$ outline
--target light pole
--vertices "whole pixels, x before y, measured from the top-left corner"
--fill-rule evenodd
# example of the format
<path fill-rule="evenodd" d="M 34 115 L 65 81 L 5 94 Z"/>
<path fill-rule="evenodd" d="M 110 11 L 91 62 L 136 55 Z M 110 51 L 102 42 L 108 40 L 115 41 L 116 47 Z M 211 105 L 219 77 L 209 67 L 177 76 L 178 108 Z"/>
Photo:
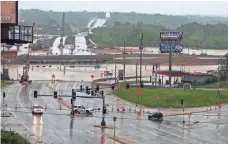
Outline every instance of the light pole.
<path fill-rule="evenodd" d="M 125 41 L 124 43 L 124 55 L 123 53 L 124 59 L 124 72 L 123 76 L 124 82 L 125 84 L 125 71 L 126 63 L 125 50 Z"/>
<path fill-rule="evenodd" d="M 140 85 L 142 83 L 141 79 L 142 75 L 142 50 L 143 48 L 142 43 L 143 37 L 143 33 L 141 33 L 140 36 L 140 48 L 139 46 L 140 52 Z"/>

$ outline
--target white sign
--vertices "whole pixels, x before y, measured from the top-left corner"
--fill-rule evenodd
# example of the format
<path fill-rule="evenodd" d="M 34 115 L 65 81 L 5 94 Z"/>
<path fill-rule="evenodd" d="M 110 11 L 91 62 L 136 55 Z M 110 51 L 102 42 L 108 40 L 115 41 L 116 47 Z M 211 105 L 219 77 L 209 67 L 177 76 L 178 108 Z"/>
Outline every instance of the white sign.
<path fill-rule="evenodd" d="M 160 39 L 182 39 L 182 32 L 160 32 Z"/>

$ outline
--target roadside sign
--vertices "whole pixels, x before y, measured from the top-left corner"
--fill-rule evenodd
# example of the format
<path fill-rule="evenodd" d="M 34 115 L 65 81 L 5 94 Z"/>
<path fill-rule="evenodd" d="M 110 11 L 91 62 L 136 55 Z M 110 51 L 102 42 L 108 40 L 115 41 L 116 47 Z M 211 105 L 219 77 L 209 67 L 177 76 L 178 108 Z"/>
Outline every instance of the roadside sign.
<path fill-rule="evenodd" d="M 138 96 L 141 96 L 142 94 L 142 90 L 138 90 Z"/>
<path fill-rule="evenodd" d="M 116 123 L 117 118 L 115 115 L 113 118 L 114 123 L 115 121 Z"/>
<path fill-rule="evenodd" d="M 94 75 L 92 73 L 91 76 L 92 80 L 94 77 Z"/>
<path fill-rule="evenodd" d="M 53 73 L 52 78 L 55 78 L 55 75 Z"/>
<path fill-rule="evenodd" d="M 118 87 L 119 89 L 121 87 L 119 82 Z"/>

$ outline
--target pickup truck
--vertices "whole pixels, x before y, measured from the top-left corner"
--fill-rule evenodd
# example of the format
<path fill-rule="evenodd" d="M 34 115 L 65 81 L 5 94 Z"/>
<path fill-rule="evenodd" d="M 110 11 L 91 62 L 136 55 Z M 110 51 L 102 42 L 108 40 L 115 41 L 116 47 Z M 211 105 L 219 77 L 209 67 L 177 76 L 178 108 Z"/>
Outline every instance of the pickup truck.
<path fill-rule="evenodd" d="M 75 105 L 74 108 L 75 113 L 77 114 L 81 114 L 92 115 L 93 113 L 93 108 L 87 108 L 87 109 L 82 105 Z"/>

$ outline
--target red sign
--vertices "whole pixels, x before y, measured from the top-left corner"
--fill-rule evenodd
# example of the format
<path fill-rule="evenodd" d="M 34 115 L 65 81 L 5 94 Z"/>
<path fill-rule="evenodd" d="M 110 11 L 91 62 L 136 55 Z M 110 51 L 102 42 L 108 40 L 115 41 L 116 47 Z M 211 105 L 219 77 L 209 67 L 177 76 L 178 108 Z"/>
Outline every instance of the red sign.
<path fill-rule="evenodd" d="M 138 96 L 141 96 L 142 94 L 142 90 L 138 90 Z"/>
<path fill-rule="evenodd" d="M 94 77 L 93 73 L 91 76 L 92 80 Z"/>
<path fill-rule="evenodd" d="M 121 87 L 119 83 L 118 86 L 119 89 Z"/>
<path fill-rule="evenodd" d="M 55 78 L 55 75 L 53 73 L 52 78 Z"/>

